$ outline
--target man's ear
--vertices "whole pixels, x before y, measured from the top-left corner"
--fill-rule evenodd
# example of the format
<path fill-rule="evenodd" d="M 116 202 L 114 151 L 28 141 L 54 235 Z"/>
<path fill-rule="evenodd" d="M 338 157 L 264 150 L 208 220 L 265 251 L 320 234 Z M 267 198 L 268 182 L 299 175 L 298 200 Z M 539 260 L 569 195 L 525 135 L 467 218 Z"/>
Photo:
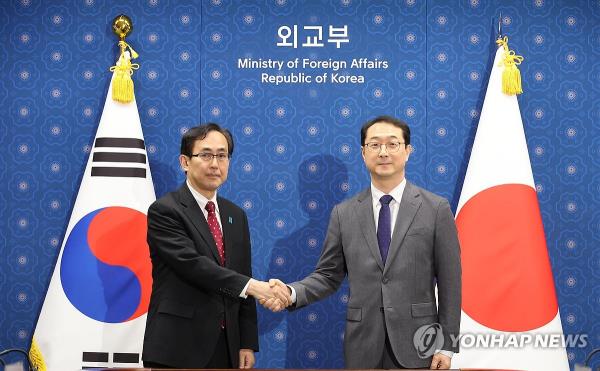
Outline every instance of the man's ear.
<path fill-rule="evenodd" d="M 189 158 L 186 156 L 182 154 L 179 157 L 179 159 L 180 165 L 183 171 L 187 172 L 187 171 L 189 167 Z"/>
<path fill-rule="evenodd" d="M 408 144 L 406 147 L 407 155 L 407 160 L 408 160 L 413 151 L 413 149 L 412 145 Z"/>

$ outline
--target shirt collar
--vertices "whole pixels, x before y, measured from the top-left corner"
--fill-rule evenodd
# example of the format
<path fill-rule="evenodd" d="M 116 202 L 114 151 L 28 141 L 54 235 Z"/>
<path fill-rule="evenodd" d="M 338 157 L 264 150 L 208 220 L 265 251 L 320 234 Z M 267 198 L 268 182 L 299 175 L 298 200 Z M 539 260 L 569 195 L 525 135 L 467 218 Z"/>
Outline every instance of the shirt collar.
<path fill-rule="evenodd" d="M 215 210 L 218 215 L 219 213 L 219 209 L 217 201 L 217 194 L 216 190 L 214 196 L 210 199 L 207 198 L 192 187 L 188 180 L 186 180 L 187 187 L 188 187 L 194 198 L 203 212 L 206 212 L 205 208 L 208 202 L 208 201 L 212 201 L 215 205 Z"/>
<path fill-rule="evenodd" d="M 394 201 L 400 203 L 406 184 L 406 179 L 405 177 L 399 185 L 398 185 L 387 194 L 391 195 L 393 197 Z M 374 205 L 379 204 L 381 197 L 386 194 L 382 191 L 378 189 L 371 182 L 371 192 L 373 200 Z"/>

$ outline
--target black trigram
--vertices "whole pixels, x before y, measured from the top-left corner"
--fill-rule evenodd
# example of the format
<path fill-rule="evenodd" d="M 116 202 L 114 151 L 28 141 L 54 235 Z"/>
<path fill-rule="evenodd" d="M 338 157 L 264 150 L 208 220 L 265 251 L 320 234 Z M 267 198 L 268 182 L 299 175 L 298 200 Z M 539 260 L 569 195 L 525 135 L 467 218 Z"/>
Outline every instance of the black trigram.
<path fill-rule="evenodd" d="M 123 152 L 117 152 L 118 148 L 137 149 L 145 149 L 145 144 L 143 140 L 135 138 L 118 138 L 105 137 L 101 138 L 96 138 L 94 148 L 107 148 L 106 151 L 100 152 L 94 151 L 92 159 L 92 163 L 91 176 L 116 177 L 133 177 L 146 178 L 146 168 L 114 166 L 94 165 L 94 163 L 111 163 L 115 164 L 132 163 L 146 164 L 147 159 L 145 154 L 141 153 Z M 112 152 L 109 148 L 113 148 Z"/>
<path fill-rule="evenodd" d="M 86 366 L 85 363 L 95 363 L 93 364 L 103 363 L 108 364 L 110 354 L 107 352 L 82 352 L 82 361 L 85 365 L 82 365 L 82 369 L 98 368 L 98 365 L 92 366 Z M 139 353 L 112 353 L 112 363 L 134 364 L 138 364 L 140 359 Z"/>

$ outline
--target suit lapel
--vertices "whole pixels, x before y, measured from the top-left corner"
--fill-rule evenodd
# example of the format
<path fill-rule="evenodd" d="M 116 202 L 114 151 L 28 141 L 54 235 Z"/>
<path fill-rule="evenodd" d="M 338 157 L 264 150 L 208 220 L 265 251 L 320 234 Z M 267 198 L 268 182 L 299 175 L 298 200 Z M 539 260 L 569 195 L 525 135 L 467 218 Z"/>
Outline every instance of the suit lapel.
<path fill-rule="evenodd" d="M 231 238 L 234 228 L 233 224 L 234 220 L 230 209 L 218 196 L 217 200 L 221 222 L 225 253 L 225 266 L 228 267 L 231 260 L 230 257 L 233 252 L 232 245 L 232 240 Z"/>
<path fill-rule="evenodd" d="M 420 195 L 416 188 L 411 183 L 407 182 L 405 187 L 399 207 L 393 234 L 391 241 L 385 268 L 384 273 L 391 264 L 389 264 L 395 257 L 397 255 L 403 240 L 420 206 L 422 202 Z"/>
<path fill-rule="evenodd" d="M 383 263 L 379 249 L 375 227 L 371 191 L 369 187 L 368 189 L 362 192 L 357 199 L 358 206 L 355 208 L 356 216 L 356 220 L 359 221 L 360 227 L 365 238 L 368 247 L 380 268 L 381 270 L 385 269 Z"/>
<path fill-rule="evenodd" d="M 208 226 L 205 216 L 188 188 L 187 184 L 184 184 L 179 190 L 180 203 L 184 206 L 184 212 L 192 222 L 192 223 L 199 233 L 202 238 L 206 243 L 214 258 L 219 262 L 219 258 L 216 244 Z"/>

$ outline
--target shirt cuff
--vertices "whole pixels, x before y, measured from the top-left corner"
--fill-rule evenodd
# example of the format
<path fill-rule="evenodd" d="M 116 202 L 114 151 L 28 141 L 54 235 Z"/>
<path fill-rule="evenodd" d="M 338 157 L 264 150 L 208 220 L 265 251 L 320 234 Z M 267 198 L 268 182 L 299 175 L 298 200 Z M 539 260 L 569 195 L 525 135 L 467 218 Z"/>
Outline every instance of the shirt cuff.
<path fill-rule="evenodd" d="M 248 297 L 247 293 L 246 293 L 250 283 L 251 278 L 244 287 L 240 294 L 239 295 L 240 298 L 242 298 L 246 299 Z"/>
<path fill-rule="evenodd" d="M 296 295 L 296 291 L 292 286 L 288 285 L 285 285 L 290 289 L 291 293 L 291 299 L 292 303 L 296 303 L 296 299 L 297 299 Z"/>
<path fill-rule="evenodd" d="M 454 352 L 446 350 L 444 350 L 436 349 L 435 352 L 436 354 L 439 353 L 448 357 L 451 358 L 453 357 Z"/>

